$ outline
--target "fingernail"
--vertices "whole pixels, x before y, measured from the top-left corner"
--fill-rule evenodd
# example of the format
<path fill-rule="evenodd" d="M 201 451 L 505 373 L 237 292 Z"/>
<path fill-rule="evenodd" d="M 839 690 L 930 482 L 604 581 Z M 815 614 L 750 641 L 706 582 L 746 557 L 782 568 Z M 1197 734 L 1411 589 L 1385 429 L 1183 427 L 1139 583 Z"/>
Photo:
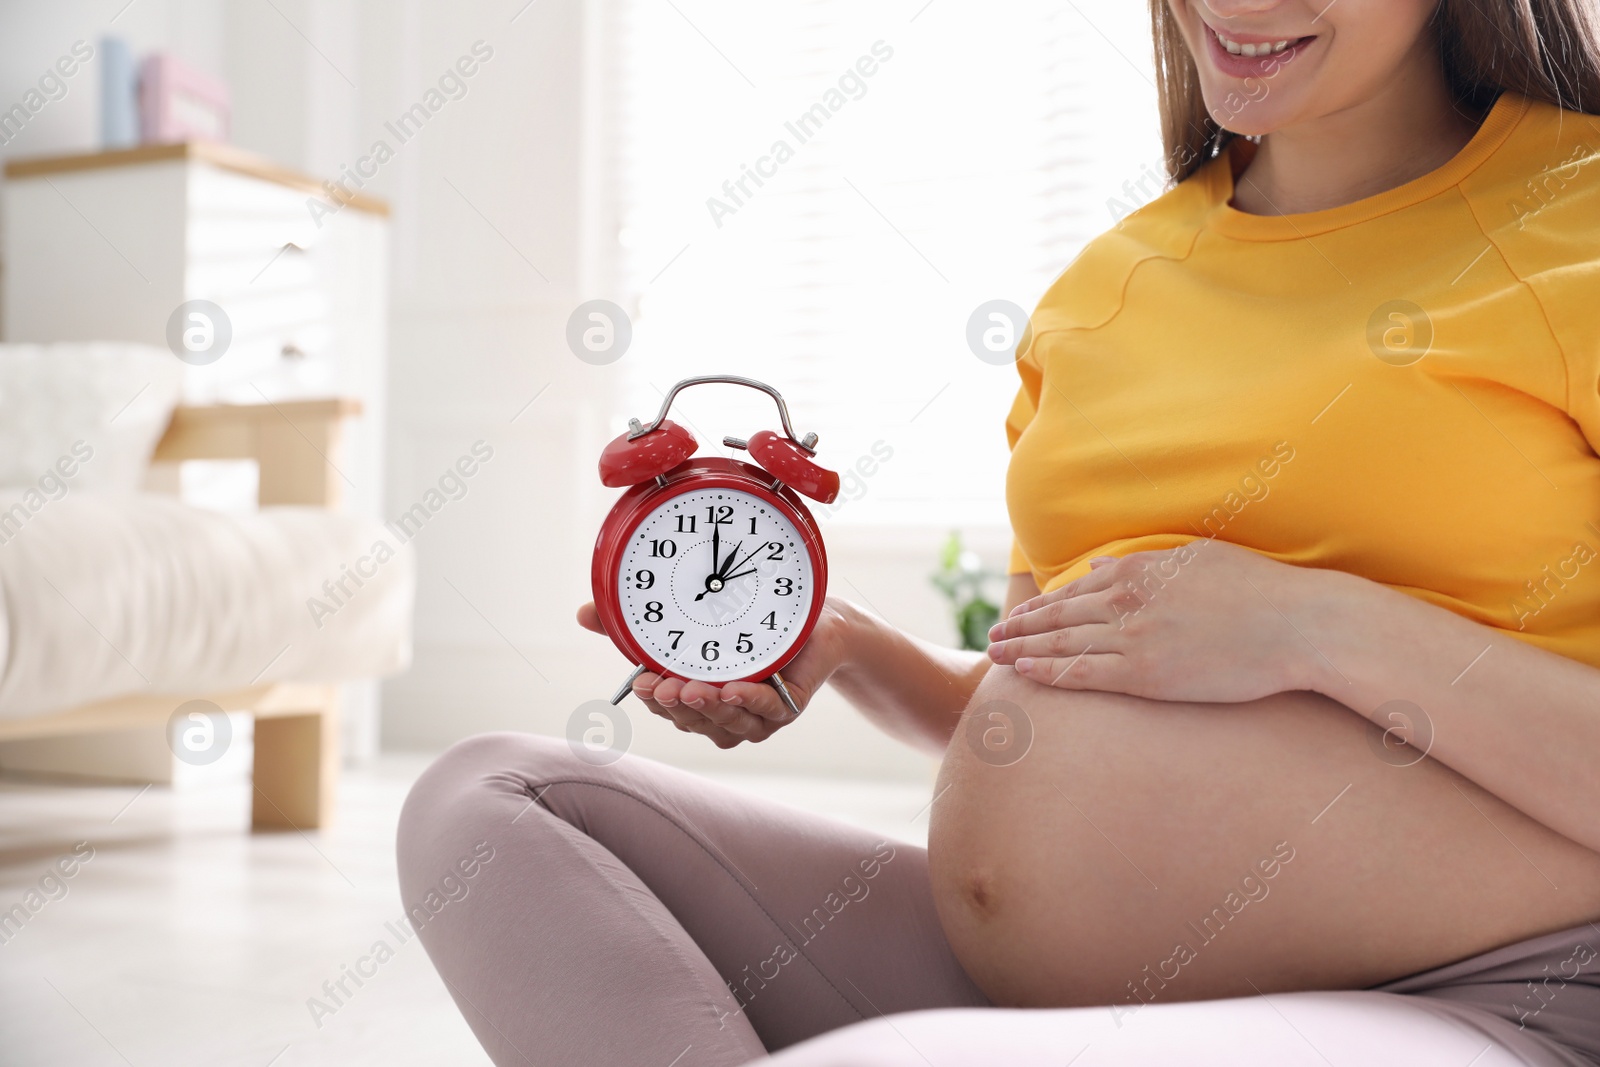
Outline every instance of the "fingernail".
<path fill-rule="evenodd" d="M 1091 569 L 1095 569 L 1105 564 L 1115 562 L 1117 557 L 1109 556 L 1098 556 L 1090 559 L 1089 562 Z"/>
<path fill-rule="evenodd" d="M 1002 632 L 1002 624 L 996 623 L 988 632 L 988 637 L 992 640 L 998 639 Z"/>
<path fill-rule="evenodd" d="M 1017 616 L 1017 615 L 1021 614 L 1027 610 L 1027 605 L 1024 603 L 1017 606 L 1009 613 L 1008 618 Z"/>
<path fill-rule="evenodd" d="M 703 699 L 683 701 L 686 705 L 696 710 L 702 710 L 705 704 Z"/>
<path fill-rule="evenodd" d="M 1017 660 L 1014 665 L 1015 669 L 1019 672 L 1025 673 L 1029 671 L 1034 667 L 1035 659 L 1025 657 Z"/>
<path fill-rule="evenodd" d="M 742 706 L 742 698 L 736 694 L 725 694 L 722 698 L 724 703 L 735 706 Z"/>
<path fill-rule="evenodd" d="M 998 661 L 1002 653 L 1002 645 L 999 643 L 995 643 L 988 646 L 987 653 L 992 660 Z"/>

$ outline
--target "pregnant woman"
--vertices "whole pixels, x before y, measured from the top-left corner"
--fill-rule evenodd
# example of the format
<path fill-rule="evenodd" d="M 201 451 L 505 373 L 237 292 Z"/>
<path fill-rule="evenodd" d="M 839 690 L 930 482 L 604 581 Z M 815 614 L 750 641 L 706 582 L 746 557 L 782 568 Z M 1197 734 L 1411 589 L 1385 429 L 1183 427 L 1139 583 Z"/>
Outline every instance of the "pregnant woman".
<path fill-rule="evenodd" d="M 1171 189 L 1089 245 L 1041 301 L 1020 358 L 1007 491 L 1016 539 L 1008 608 L 986 657 L 935 648 L 837 600 L 787 677 L 802 702 L 827 682 L 892 735 L 943 755 L 926 851 L 743 796 L 640 759 L 590 767 L 559 741 L 500 734 L 458 744 L 419 780 L 402 816 L 401 885 L 428 952 L 496 1064 L 785 1065 L 1398 1064 L 1461 1067 L 1600 1064 L 1600 355 L 1600 129 L 1595 7 L 1584 0 L 1156 0 L 1153 16 Z M 654 712 L 725 747 L 768 738 L 790 719 L 769 687 L 642 676 L 634 692 Z"/>

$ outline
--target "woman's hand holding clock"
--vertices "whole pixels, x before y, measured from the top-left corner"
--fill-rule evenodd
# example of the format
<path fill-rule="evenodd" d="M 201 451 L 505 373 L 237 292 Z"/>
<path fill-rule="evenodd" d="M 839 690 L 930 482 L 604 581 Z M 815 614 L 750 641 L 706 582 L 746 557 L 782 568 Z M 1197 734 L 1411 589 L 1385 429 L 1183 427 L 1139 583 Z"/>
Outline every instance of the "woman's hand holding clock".
<path fill-rule="evenodd" d="M 637 418 L 603 449 L 598 467 L 602 485 L 627 489 L 609 511 L 596 540 L 590 576 L 595 600 L 578 611 L 580 625 L 608 636 L 636 670 L 630 687 L 650 709 L 685 731 L 706 734 L 721 748 L 764 739 L 791 721 L 841 663 L 844 622 L 837 605 L 826 604 L 827 558 L 817 524 L 800 497 L 826 504 L 838 498 L 839 476 L 814 462 L 817 434 L 795 435 L 781 394 L 768 385 L 744 377 L 710 375 L 679 381 L 668 394 L 656 419 L 647 427 Z M 746 451 L 750 460 L 694 456 L 699 445 L 691 432 L 666 418 L 673 399 L 684 388 L 710 384 L 740 385 L 767 393 L 777 405 L 784 433 L 761 429 L 747 439 L 724 437 L 724 447 Z"/>
<path fill-rule="evenodd" d="M 674 723 L 680 731 L 703 734 L 719 747 L 727 750 L 745 741 L 756 742 L 764 740 L 795 719 L 772 686 L 764 682 L 731 681 L 720 685 L 646 673 L 634 680 L 633 692 L 650 711 Z M 797 706 L 803 710 L 813 696 L 844 661 L 847 644 L 845 617 L 832 602 L 827 602 L 804 648 L 782 671 L 784 681 Z M 578 623 L 597 634 L 605 632 L 593 603 L 586 603 L 578 610 Z"/>

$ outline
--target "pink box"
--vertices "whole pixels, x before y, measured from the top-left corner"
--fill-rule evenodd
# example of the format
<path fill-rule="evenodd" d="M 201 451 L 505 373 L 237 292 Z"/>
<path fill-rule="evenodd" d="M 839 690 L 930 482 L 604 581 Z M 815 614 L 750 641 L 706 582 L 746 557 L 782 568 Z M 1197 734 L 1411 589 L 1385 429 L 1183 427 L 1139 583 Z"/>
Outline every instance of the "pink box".
<path fill-rule="evenodd" d="M 165 53 L 154 53 L 142 63 L 139 88 L 141 139 L 144 143 L 167 143 L 195 140 L 227 141 L 231 108 L 229 91 L 225 84 Z"/>

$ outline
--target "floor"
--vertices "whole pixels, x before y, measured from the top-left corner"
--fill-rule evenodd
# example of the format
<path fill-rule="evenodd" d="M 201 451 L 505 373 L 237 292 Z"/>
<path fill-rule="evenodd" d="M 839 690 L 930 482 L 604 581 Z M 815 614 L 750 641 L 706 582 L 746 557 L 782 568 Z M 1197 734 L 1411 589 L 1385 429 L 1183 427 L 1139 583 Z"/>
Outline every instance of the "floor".
<path fill-rule="evenodd" d="M 300 1067 L 317 1064 L 488 1064 L 415 939 L 400 944 L 388 925 L 401 918 L 392 846 L 398 812 L 409 784 L 428 762 L 422 756 L 385 756 L 372 767 L 346 773 L 334 828 L 313 834 L 248 834 L 248 786 L 242 781 L 172 791 L 161 787 L 88 786 L 0 777 L 0 914 L 26 901 L 33 912 L 20 929 L 0 925 L 0 1060 L 8 1067 L 147 1067 Z M 715 777 L 764 796 L 842 818 L 904 840 L 925 841 L 928 787 L 912 784 L 728 775 Z M 313 1011 L 312 998 L 381 939 L 394 946 L 394 954 L 339 1007 Z"/>

